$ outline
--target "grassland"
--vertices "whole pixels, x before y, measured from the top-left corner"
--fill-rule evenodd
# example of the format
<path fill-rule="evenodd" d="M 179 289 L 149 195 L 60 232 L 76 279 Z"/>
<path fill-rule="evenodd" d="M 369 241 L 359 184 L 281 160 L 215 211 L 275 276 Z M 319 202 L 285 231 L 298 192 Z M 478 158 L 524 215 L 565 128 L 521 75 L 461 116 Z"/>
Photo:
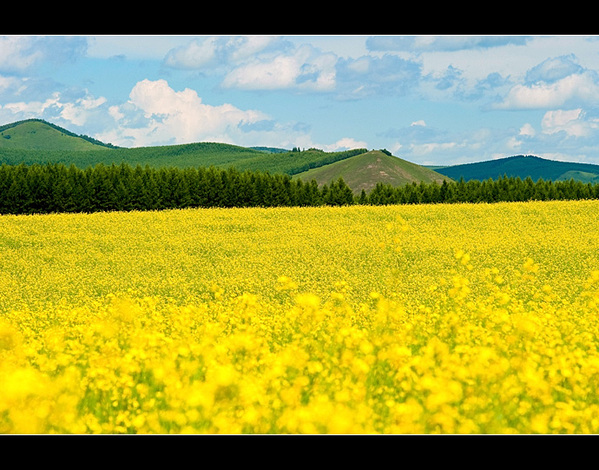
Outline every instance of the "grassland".
<path fill-rule="evenodd" d="M 384 153 L 377 150 L 373 150 L 324 166 L 306 171 L 295 175 L 295 177 L 308 181 L 315 179 L 319 185 L 328 184 L 341 176 L 348 186 L 353 189 L 354 194 L 359 194 L 363 189 L 367 194 L 376 186 L 377 182 L 394 186 L 400 186 L 414 182 L 418 183 L 422 181 L 426 183 L 436 182 L 440 184 L 444 180 L 451 181 L 451 179 L 424 167 Z"/>
<path fill-rule="evenodd" d="M 105 150 L 109 148 L 100 142 L 96 141 L 87 137 L 78 136 L 65 129 L 50 124 L 40 120 L 29 120 L 0 126 L 0 149 L 21 149 L 25 148 L 34 151 L 39 152 L 63 150 L 76 151 L 82 151 Z"/>
<path fill-rule="evenodd" d="M 128 148 L 116 147 L 97 141 L 86 136 L 78 136 L 63 128 L 41 120 L 28 120 L 0 126 L 0 163 L 9 165 L 59 163 L 69 166 L 73 164 L 78 168 L 83 169 L 101 164 L 107 165 L 124 163 L 134 166 L 138 165 L 156 168 L 172 167 L 181 168 L 214 166 L 218 168 L 225 168 L 233 166 L 241 171 L 248 170 L 275 173 L 293 174 L 332 163 L 365 152 L 366 148 L 335 152 L 325 152 L 315 149 L 295 152 L 272 148 L 248 148 L 224 143 L 204 142 L 186 144 Z"/>
<path fill-rule="evenodd" d="M 152 212 L 0 216 L 0 433 L 597 433 L 599 429 L 599 320 L 599 232 L 595 229 L 599 211 L 598 201 L 558 201 L 520 203 L 248 209 L 193 209 Z"/>

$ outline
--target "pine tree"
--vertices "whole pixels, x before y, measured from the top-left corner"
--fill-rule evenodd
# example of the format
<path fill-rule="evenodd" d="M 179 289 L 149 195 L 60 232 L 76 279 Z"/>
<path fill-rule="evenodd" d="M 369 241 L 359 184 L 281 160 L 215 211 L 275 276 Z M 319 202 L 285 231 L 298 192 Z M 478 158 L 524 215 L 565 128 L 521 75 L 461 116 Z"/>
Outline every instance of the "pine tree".
<path fill-rule="evenodd" d="M 354 201 L 353 192 L 349 186 L 345 182 L 341 176 L 337 181 L 336 189 L 337 193 L 336 202 L 339 205 L 352 205 Z"/>
<path fill-rule="evenodd" d="M 25 208 L 29 199 L 29 194 L 26 182 L 26 174 L 27 170 L 24 164 L 13 167 L 11 174 L 11 181 L 5 193 L 5 202 L 7 209 L 6 213 L 13 214 L 19 214 L 24 213 Z"/>
<path fill-rule="evenodd" d="M 365 205 L 368 204 L 368 196 L 367 196 L 365 191 L 363 187 L 357 202 L 361 205 Z"/>

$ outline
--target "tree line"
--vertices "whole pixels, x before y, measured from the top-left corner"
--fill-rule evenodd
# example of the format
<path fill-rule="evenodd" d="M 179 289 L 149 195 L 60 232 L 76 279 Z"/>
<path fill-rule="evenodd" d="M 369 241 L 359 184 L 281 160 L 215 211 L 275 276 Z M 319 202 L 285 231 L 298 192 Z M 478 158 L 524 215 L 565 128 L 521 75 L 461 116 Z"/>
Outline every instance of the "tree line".
<path fill-rule="evenodd" d="M 317 181 L 305 182 L 285 174 L 251 171 L 240 171 L 232 167 L 221 169 L 215 167 L 179 168 L 175 167 L 157 168 L 138 165 L 134 167 L 124 163 L 107 165 L 101 164 L 83 169 L 58 163 L 25 165 L 0 165 L 0 214 L 31 214 L 35 213 L 155 210 L 195 207 L 251 207 L 337 205 L 353 204 L 354 200 L 353 191 L 341 180 L 319 188 Z"/>
<path fill-rule="evenodd" d="M 364 191 L 355 196 L 342 178 L 320 187 L 315 180 L 305 181 L 284 174 L 253 171 L 241 171 L 232 167 L 222 169 L 214 167 L 160 168 L 112 164 L 108 165 L 101 164 L 83 169 L 58 163 L 26 165 L 0 165 L 0 214 L 31 214 L 35 213 L 155 210 L 195 207 L 259 207 L 369 204 L 374 205 L 431 203 L 484 202 L 572 199 L 599 199 L 599 184 L 583 183 L 575 180 L 561 181 L 523 179 L 505 176 L 496 180 L 479 181 L 475 180 L 437 183 L 413 183 L 397 187 L 379 182 L 368 194 Z"/>
<path fill-rule="evenodd" d="M 462 177 L 458 182 L 428 183 L 413 183 L 398 187 L 378 183 L 368 195 L 363 192 L 358 199 L 358 203 L 364 203 L 373 205 L 427 203 L 457 203 L 461 202 L 474 203 L 485 202 L 490 203 L 503 201 L 508 202 L 536 200 L 566 200 L 595 199 L 599 198 L 599 184 L 585 183 L 572 179 L 565 181 L 555 181 L 539 178 L 535 183 L 530 176 L 524 179 L 505 175 L 497 179 L 477 180 L 471 180 L 465 181 Z"/>

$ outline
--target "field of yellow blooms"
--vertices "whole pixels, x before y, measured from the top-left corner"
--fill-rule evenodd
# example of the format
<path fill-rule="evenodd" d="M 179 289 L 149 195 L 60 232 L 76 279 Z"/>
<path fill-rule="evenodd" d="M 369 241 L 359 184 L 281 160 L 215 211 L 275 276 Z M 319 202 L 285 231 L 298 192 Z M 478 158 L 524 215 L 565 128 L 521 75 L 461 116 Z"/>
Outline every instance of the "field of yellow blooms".
<path fill-rule="evenodd" d="M 599 421 L 599 201 L 244 209 L 193 209 L 152 212 L 0 216 L 0 433 L 72 433 L 351 434 L 598 433 Z"/>

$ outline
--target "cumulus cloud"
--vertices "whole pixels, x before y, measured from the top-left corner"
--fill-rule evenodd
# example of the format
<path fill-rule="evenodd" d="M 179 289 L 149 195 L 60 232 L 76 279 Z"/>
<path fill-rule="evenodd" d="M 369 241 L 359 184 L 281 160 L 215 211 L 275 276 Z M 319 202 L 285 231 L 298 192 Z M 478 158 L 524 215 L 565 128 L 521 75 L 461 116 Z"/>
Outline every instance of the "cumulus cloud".
<path fill-rule="evenodd" d="M 519 135 L 524 136 L 534 137 L 536 134 L 536 132 L 534 128 L 531 124 L 527 123 L 526 123 L 520 128 Z"/>
<path fill-rule="evenodd" d="M 252 124 L 269 118 L 260 111 L 249 110 L 245 111 L 230 104 L 214 106 L 203 103 L 196 91 L 188 88 L 181 91 L 174 91 L 164 79 L 153 81 L 145 79 L 136 84 L 130 92 L 129 101 L 121 106 L 111 108 L 111 114 L 120 126 L 108 136 L 111 142 L 121 145 L 143 146 L 208 141 L 230 142 L 235 134 L 241 132 L 239 128 L 245 124 Z"/>
<path fill-rule="evenodd" d="M 590 72 L 584 72 L 586 73 L 570 75 L 552 83 L 541 82 L 530 85 L 526 85 L 518 84 L 513 87 L 502 102 L 495 107 L 499 109 L 530 109 L 553 108 L 560 107 L 567 103 L 590 102 L 597 102 L 599 99 L 599 85 L 597 84 L 595 75 Z"/>
<path fill-rule="evenodd" d="M 59 92 L 54 92 L 48 97 L 43 100 L 36 100 L 13 102 L 7 103 L 0 107 L 3 116 L 7 121 L 21 120 L 33 118 L 43 118 L 65 125 L 83 126 L 95 118 L 101 110 L 106 102 L 104 97 L 97 98 L 90 94 L 87 90 L 83 90 L 78 96 L 70 96 L 67 94 Z"/>
<path fill-rule="evenodd" d="M 15 100 L 0 105 L 0 122 L 8 122 L 33 118 L 42 118 L 73 131 L 90 135 L 102 141 L 125 147 L 132 147 L 177 144 L 207 141 L 229 143 L 245 146 L 267 145 L 288 148 L 298 146 L 306 148 L 313 147 L 323 148 L 323 145 L 315 144 L 310 137 L 310 125 L 299 122 L 278 122 L 259 110 L 244 110 L 228 103 L 217 105 L 205 104 L 196 91 L 188 88 L 177 92 L 164 80 L 154 80 L 143 79 L 133 86 L 126 102 L 119 104 L 110 104 L 104 96 L 96 97 L 84 89 L 71 89 L 47 93 L 38 99 Z M 329 147 L 334 148 L 350 148 L 364 143 L 344 138 Z M 0 85 L 4 89 L 13 89 L 24 84 L 23 80 L 2 79 Z"/>
<path fill-rule="evenodd" d="M 102 97 L 96 98 L 90 95 L 78 99 L 74 102 L 63 103 L 65 104 L 58 103 L 62 108 L 60 115 L 63 119 L 78 126 L 83 126 L 90 118 L 92 112 L 106 103 L 106 98 Z"/>
<path fill-rule="evenodd" d="M 223 88 L 236 88 L 250 90 L 264 90 L 291 89 L 315 91 L 328 91 L 334 89 L 335 85 L 337 57 L 331 53 L 323 53 L 308 45 L 303 45 L 289 53 L 278 54 L 273 57 L 256 57 L 233 69 L 225 77 L 222 83 Z"/>
<path fill-rule="evenodd" d="M 167 67 L 222 74 L 221 88 L 226 89 L 255 90 L 261 91 L 274 90 L 284 90 L 310 92 L 332 92 L 340 99 L 360 99 L 377 94 L 402 94 L 414 88 L 421 76 L 421 64 L 392 54 L 386 54 L 380 57 L 368 55 L 356 58 L 342 58 L 333 52 L 324 51 L 309 44 L 297 45 L 283 38 L 267 36 L 251 36 L 247 37 L 210 37 L 194 39 L 184 46 L 171 49 L 162 63 Z"/>
<path fill-rule="evenodd" d="M 579 65 L 576 56 L 571 54 L 546 59 L 527 71 L 524 81 L 513 86 L 499 103 L 495 105 L 495 109 L 528 109 L 557 108 L 565 106 L 563 105 L 578 106 L 582 104 L 597 103 L 599 99 L 599 74 L 592 70 L 586 69 Z"/>
<path fill-rule="evenodd" d="M 586 119 L 586 115 L 581 108 L 569 110 L 554 110 L 546 112 L 541 123 L 544 134 L 553 134 L 564 131 L 568 136 L 577 137 L 584 137 L 588 136 L 595 130 L 599 128 L 599 120 L 595 119 Z"/>
<path fill-rule="evenodd" d="M 60 94 L 56 91 L 52 96 L 43 101 L 34 101 L 24 102 L 26 101 L 8 103 L 1 107 L 2 109 L 11 113 L 16 117 L 17 116 L 23 119 L 29 118 L 41 115 L 43 115 L 47 109 L 53 106 L 58 106 L 60 98 Z"/>

